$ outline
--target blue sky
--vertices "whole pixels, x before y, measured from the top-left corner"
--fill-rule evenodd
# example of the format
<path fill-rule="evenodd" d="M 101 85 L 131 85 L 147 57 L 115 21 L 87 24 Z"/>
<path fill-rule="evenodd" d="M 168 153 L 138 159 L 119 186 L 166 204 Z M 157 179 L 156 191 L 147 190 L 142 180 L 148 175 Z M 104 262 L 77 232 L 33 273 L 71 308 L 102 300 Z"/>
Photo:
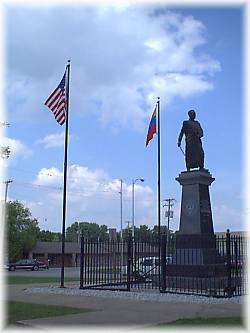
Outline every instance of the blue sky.
<path fill-rule="evenodd" d="M 145 141 L 148 125 L 157 96 L 161 96 L 162 180 L 162 199 L 173 197 L 177 199 L 172 227 L 178 230 L 181 189 L 175 178 L 185 167 L 183 157 L 177 146 L 177 139 L 183 120 L 187 118 L 187 110 L 194 108 L 204 131 L 203 143 L 205 154 L 205 165 L 216 179 L 210 190 L 215 231 L 223 231 L 228 228 L 235 230 L 243 230 L 242 156 L 243 88 L 243 7 L 169 8 L 165 6 L 104 6 L 50 7 L 12 6 L 5 6 L 6 20 L 6 49 L 7 53 L 6 80 L 7 121 L 12 125 L 8 130 L 6 140 L 11 147 L 12 154 L 8 162 L 8 175 L 13 181 L 9 189 L 9 198 L 20 200 L 31 209 L 33 215 L 39 219 L 40 228 L 61 231 L 61 219 L 63 148 L 63 137 L 64 127 L 60 127 L 43 103 L 60 81 L 68 58 L 72 61 L 70 93 L 69 183 L 67 226 L 76 220 L 89 221 L 119 228 L 119 178 L 124 179 L 124 221 L 131 220 L 131 182 L 133 178 L 145 178 L 145 182 L 136 185 L 136 224 L 147 224 L 151 227 L 156 224 L 156 147 L 156 136 L 145 149 Z"/>

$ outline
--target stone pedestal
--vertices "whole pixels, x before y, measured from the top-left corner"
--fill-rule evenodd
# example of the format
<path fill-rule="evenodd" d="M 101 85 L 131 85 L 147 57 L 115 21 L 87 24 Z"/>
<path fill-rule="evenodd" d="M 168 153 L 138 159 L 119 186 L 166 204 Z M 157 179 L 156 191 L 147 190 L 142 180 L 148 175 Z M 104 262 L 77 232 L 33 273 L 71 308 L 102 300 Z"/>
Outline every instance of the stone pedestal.
<path fill-rule="evenodd" d="M 193 171 L 183 172 L 175 179 L 182 185 L 182 194 L 181 209 L 180 226 L 178 234 L 193 235 L 210 234 L 210 235 L 214 234 L 213 225 L 212 214 L 209 191 L 209 187 L 214 180 L 215 180 L 209 172 L 205 170 L 197 170 Z"/>
<path fill-rule="evenodd" d="M 181 173 L 176 179 L 182 187 L 182 197 L 181 206 L 180 225 L 179 230 L 176 234 L 176 242 L 175 251 L 172 264 L 167 266 L 167 276 L 171 277 L 181 277 L 184 283 L 193 278 L 202 279 L 206 278 L 224 276 L 225 272 L 223 261 L 216 248 L 216 239 L 214 233 L 211 205 L 209 191 L 209 187 L 215 179 L 211 175 L 208 170 L 194 170 Z"/>
<path fill-rule="evenodd" d="M 211 264 L 214 260 L 216 243 L 215 242 L 213 225 L 211 205 L 209 191 L 209 187 L 215 179 L 211 175 L 208 170 L 197 170 L 193 171 L 183 172 L 176 179 L 182 186 L 181 215 L 180 216 L 180 226 L 177 237 L 176 252 L 176 260 L 175 264 L 180 265 L 198 265 Z"/>

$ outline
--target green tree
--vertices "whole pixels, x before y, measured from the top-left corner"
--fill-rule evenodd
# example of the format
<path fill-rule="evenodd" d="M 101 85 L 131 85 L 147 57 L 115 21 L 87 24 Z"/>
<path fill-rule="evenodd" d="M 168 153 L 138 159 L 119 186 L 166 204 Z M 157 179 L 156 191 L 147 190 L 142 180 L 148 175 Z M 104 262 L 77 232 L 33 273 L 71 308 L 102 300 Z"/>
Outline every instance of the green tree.
<path fill-rule="evenodd" d="M 105 225 L 101 225 L 99 228 L 99 239 L 102 240 L 107 240 L 109 238 L 108 233 L 108 227 Z"/>
<path fill-rule="evenodd" d="M 71 226 L 66 229 L 66 241 L 71 242 L 76 242 L 78 240 L 78 236 L 80 231 L 79 224 L 78 222 L 74 222 Z"/>
<path fill-rule="evenodd" d="M 144 242 L 150 241 L 152 237 L 152 232 L 147 225 L 140 225 L 138 229 L 136 226 L 135 231 L 135 239 Z"/>
<path fill-rule="evenodd" d="M 159 232 L 158 227 L 159 226 L 155 225 L 152 230 L 152 235 L 153 239 L 158 240 L 159 236 Z M 167 230 L 167 226 L 163 225 L 161 225 L 160 230 L 161 235 L 164 234 L 166 235 L 168 231 Z"/>
<path fill-rule="evenodd" d="M 39 232 L 38 222 L 36 219 L 32 218 L 30 210 L 18 201 L 11 201 L 7 203 L 7 222 L 8 242 L 7 241 L 9 261 L 15 261 L 27 255 L 28 253 L 36 244 Z"/>
<path fill-rule="evenodd" d="M 53 232 L 48 230 L 42 230 L 39 232 L 38 239 L 40 241 L 48 242 L 51 241 L 61 241 L 61 233 L 57 232 Z"/>
<path fill-rule="evenodd" d="M 91 240 L 103 240 L 108 239 L 108 229 L 106 225 L 103 225 L 99 226 L 99 225 L 95 223 L 85 222 L 74 222 L 71 226 L 67 228 L 66 233 L 66 241 L 72 241 L 74 242 L 78 240 L 78 236 L 79 238 L 82 232 L 84 237 L 85 238 Z"/>

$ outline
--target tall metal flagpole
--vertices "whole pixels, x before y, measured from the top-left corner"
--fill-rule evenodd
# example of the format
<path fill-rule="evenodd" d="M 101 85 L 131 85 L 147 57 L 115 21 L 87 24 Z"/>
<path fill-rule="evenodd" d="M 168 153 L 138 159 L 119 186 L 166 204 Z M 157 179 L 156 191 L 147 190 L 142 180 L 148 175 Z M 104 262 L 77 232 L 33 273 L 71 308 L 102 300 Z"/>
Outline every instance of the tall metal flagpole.
<path fill-rule="evenodd" d="M 158 108 L 158 118 L 157 116 L 158 122 L 157 126 L 158 130 L 157 132 L 158 134 L 158 233 L 159 241 L 160 243 L 161 225 L 161 189 L 160 185 L 161 167 L 161 163 L 160 138 L 160 97 L 158 97 L 158 102 L 157 100 Z"/>
<path fill-rule="evenodd" d="M 161 173 L 161 152 L 160 147 L 161 149 L 160 142 L 160 97 L 158 97 L 158 102 L 157 100 L 158 108 L 158 115 L 157 117 L 158 121 L 157 125 L 158 143 L 158 257 L 159 263 L 160 265 L 161 255 L 161 189 L 160 185 L 161 185 L 160 179 Z M 161 274 L 159 274 L 159 288 L 161 285 Z"/>
<path fill-rule="evenodd" d="M 60 287 L 64 289 L 64 269 L 65 249 L 65 234 L 66 214 L 66 203 L 67 183 L 67 165 L 68 145 L 68 131 L 69 111 L 69 87 L 70 67 L 70 60 L 68 60 L 67 69 L 67 76 L 66 97 L 66 118 L 65 135 L 64 156 L 64 178 L 63 199 L 63 209 L 62 230 L 62 242 L 61 263 L 61 283 Z"/>

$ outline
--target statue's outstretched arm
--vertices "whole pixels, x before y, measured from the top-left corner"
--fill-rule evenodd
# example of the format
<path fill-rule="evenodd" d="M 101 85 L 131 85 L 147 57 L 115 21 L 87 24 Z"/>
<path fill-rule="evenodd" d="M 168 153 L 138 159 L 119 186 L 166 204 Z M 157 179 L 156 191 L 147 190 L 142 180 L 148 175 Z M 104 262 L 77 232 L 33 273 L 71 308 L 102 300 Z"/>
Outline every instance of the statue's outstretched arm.
<path fill-rule="evenodd" d="M 178 138 L 178 147 L 180 147 L 183 135 L 184 135 L 184 125 L 183 125 Z"/>

